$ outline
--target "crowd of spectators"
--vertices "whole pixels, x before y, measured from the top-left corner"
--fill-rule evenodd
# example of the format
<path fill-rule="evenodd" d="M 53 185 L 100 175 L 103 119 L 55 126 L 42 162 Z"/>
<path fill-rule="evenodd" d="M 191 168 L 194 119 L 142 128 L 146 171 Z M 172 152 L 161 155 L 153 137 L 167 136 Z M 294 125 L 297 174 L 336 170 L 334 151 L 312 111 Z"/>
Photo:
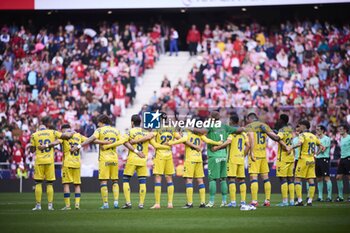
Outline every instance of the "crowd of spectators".
<path fill-rule="evenodd" d="M 165 78 L 161 86 L 160 94 L 144 107 L 142 111 L 159 109 L 169 115 L 207 117 L 210 109 L 220 109 L 223 117 L 235 112 L 241 117 L 241 124 L 245 125 L 244 116 L 253 109 L 258 113 L 261 119 L 274 128 L 280 113 L 287 113 L 290 117 L 293 126 L 300 119 L 308 119 L 311 123 L 311 131 L 315 130 L 316 126 L 321 124 L 327 127 L 328 133 L 333 140 L 332 147 L 332 158 L 338 158 L 337 149 L 339 138 L 336 128 L 341 123 L 350 123 L 350 25 L 333 25 L 326 22 L 313 21 L 291 22 L 287 21 L 276 27 L 265 27 L 256 22 L 249 25 L 237 25 L 230 23 L 223 26 L 206 24 L 201 34 L 194 24 L 188 33 L 187 40 L 190 46 L 190 56 L 200 53 L 189 74 L 174 85 Z M 183 156 L 182 147 L 174 150 L 176 166 L 182 166 Z M 275 143 L 269 142 L 268 151 L 269 158 L 272 162 L 276 155 L 277 147 Z"/>
<path fill-rule="evenodd" d="M 280 113 L 286 113 L 290 116 L 292 124 L 301 118 L 310 120 L 312 132 L 319 123 L 327 127 L 333 140 L 332 149 L 332 157 L 337 158 L 339 136 L 336 131 L 336 126 L 345 122 L 350 123 L 350 27 L 346 25 L 333 25 L 326 22 L 297 21 L 291 22 L 287 21 L 276 27 L 270 26 L 266 27 L 256 22 L 246 25 L 236 25 L 230 22 L 223 25 L 206 25 L 202 31 L 193 24 L 186 38 L 194 64 L 188 75 L 174 84 L 165 78 L 160 89 L 140 112 L 159 109 L 171 115 L 207 117 L 210 109 L 219 109 L 224 117 L 235 111 L 240 117 L 243 125 L 245 114 L 253 108 L 258 112 L 261 119 L 273 127 Z M 143 72 L 148 68 L 152 68 L 159 55 L 165 52 L 164 40 L 168 29 L 163 25 L 154 25 L 148 30 L 131 23 L 122 27 L 117 24 L 102 23 L 97 31 L 68 24 L 54 32 L 50 32 L 43 28 L 36 32 L 30 20 L 27 26 L 2 26 L 0 38 L 0 127 L 2 131 L 0 141 L 0 161 L 10 161 L 14 164 L 29 163 L 33 160 L 26 147 L 31 134 L 37 126 L 40 118 L 47 115 L 52 116 L 54 128 L 59 128 L 63 122 L 69 122 L 78 131 L 90 136 L 96 127 L 94 120 L 99 113 L 105 113 L 115 119 L 124 113 L 124 107 L 131 103 L 136 94 L 135 87 L 142 79 Z M 181 170 L 184 153 L 183 146 L 174 147 L 175 165 Z M 274 160 L 276 144 L 269 143 L 269 160 Z M 56 162 L 63 157 L 57 149 Z M 172 31 L 169 39 L 174 39 Z"/>
<path fill-rule="evenodd" d="M 158 24 L 146 28 L 131 23 L 123 25 L 104 22 L 91 28 L 84 28 L 79 25 L 74 25 L 68 22 L 66 26 L 60 26 L 54 31 L 50 31 L 45 28 L 36 29 L 37 25 L 30 20 L 26 26 L 10 25 L 3 25 L 0 32 L 0 158 L 0 162 L 10 162 L 14 175 L 17 174 L 16 169 L 24 164 L 32 164 L 33 156 L 27 148 L 31 133 L 35 132 L 42 117 L 49 115 L 52 119 L 52 124 L 55 129 L 60 129 L 61 124 L 69 122 L 76 131 L 90 137 L 96 128 L 96 116 L 101 113 L 107 114 L 114 120 L 123 115 L 126 107 L 132 103 L 136 95 L 135 87 L 142 82 L 142 77 L 146 69 L 152 68 L 159 58 L 159 54 L 165 53 L 163 36 L 165 27 Z M 63 158 L 58 149 L 55 154 L 57 163 Z M 96 149 L 92 145 L 91 150 Z"/>

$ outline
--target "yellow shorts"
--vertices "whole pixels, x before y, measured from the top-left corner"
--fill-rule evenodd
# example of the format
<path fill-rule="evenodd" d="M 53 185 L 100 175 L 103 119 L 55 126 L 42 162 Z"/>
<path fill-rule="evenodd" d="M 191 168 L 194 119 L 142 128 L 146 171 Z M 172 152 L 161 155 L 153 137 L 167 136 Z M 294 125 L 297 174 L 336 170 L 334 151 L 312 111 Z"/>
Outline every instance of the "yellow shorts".
<path fill-rule="evenodd" d="M 266 158 L 255 158 L 256 160 L 254 163 L 249 157 L 249 163 L 248 170 L 249 174 L 260 174 L 269 173 L 269 168 L 268 163 Z"/>
<path fill-rule="evenodd" d="M 313 161 L 307 161 L 303 159 L 299 159 L 297 165 L 295 172 L 295 177 L 300 178 L 308 179 L 315 178 L 316 178 L 315 169 L 315 162 Z"/>
<path fill-rule="evenodd" d="M 142 166 L 135 165 L 128 163 L 126 163 L 124 171 L 124 175 L 131 176 L 133 176 L 136 170 L 136 172 L 138 177 L 144 177 L 148 176 L 147 167 L 146 165 Z"/>
<path fill-rule="evenodd" d="M 81 170 L 80 168 L 76 168 L 64 167 L 62 169 L 62 182 L 63 184 L 70 183 L 77 184 L 81 184 Z"/>
<path fill-rule="evenodd" d="M 55 175 L 55 167 L 54 163 L 50 163 L 52 164 L 35 164 L 34 167 L 34 180 L 39 180 L 54 181 L 56 180 Z"/>
<path fill-rule="evenodd" d="M 99 165 L 99 175 L 98 179 L 102 180 L 106 180 L 110 179 L 113 180 L 117 180 L 118 178 L 118 163 L 116 162 L 101 162 L 100 160 Z"/>
<path fill-rule="evenodd" d="M 175 172 L 174 168 L 173 159 L 162 159 L 156 158 L 152 161 L 154 162 L 153 170 L 153 174 L 158 175 L 173 175 Z"/>
<path fill-rule="evenodd" d="M 279 177 L 293 177 L 294 163 L 295 162 L 287 162 L 277 161 L 276 166 L 276 176 Z"/>
<path fill-rule="evenodd" d="M 185 161 L 184 166 L 184 172 L 183 177 L 186 178 L 203 178 L 204 176 L 203 163 L 201 162 L 197 162 Z"/>
<path fill-rule="evenodd" d="M 245 169 L 244 164 L 240 164 L 230 163 L 230 161 L 227 165 L 227 176 L 230 177 L 245 178 Z"/>

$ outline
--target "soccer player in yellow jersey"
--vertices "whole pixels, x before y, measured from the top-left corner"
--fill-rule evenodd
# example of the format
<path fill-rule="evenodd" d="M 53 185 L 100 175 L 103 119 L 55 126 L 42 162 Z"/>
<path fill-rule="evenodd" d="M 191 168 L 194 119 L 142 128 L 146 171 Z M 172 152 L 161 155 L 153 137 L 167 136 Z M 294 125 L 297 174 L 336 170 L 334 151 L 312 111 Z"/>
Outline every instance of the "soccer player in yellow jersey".
<path fill-rule="evenodd" d="M 99 150 L 99 171 L 100 189 L 103 202 L 101 209 L 109 209 L 108 200 L 108 189 L 107 184 L 108 180 L 112 180 L 113 186 L 112 186 L 114 201 L 114 208 L 119 208 L 118 200 L 119 198 L 118 171 L 118 161 L 117 146 L 121 145 L 125 143 L 125 137 L 122 137 L 119 131 L 115 128 L 111 126 L 111 121 L 108 116 L 103 114 L 98 117 L 98 127 L 92 136 L 85 141 L 81 144 L 72 147 L 71 152 L 74 152 L 78 150 L 82 147 L 87 145 L 95 141 L 95 140 L 108 141 L 114 146 L 106 148 L 105 149 L 102 145 Z"/>
<path fill-rule="evenodd" d="M 63 124 L 61 128 L 63 133 L 70 132 L 74 133 L 70 139 L 66 140 L 60 140 L 63 150 L 62 178 L 62 180 L 64 191 L 64 197 L 65 207 L 61 210 L 71 210 L 70 203 L 70 189 L 69 185 L 73 182 L 75 189 L 75 209 L 80 209 L 80 205 L 81 189 L 80 187 L 81 183 L 81 155 L 79 151 L 71 152 L 70 150 L 72 146 L 76 146 L 82 143 L 88 139 L 79 133 L 73 131 L 69 124 Z M 108 144 L 111 142 L 95 140 L 94 143 L 103 144 Z"/>
<path fill-rule="evenodd" d="M 299 129 L 302 133 L 299 136 L 299 141 L 295 146 L 289 147 L 288 151 L 289 151 L 295 148 L 300 147 L 300 154 L 297 165 L 295 173 L 295 188 L 298 200 L 295 206 L 303 206 L 302 197 L 302 193 L 301 180 L 304 179 L 308 180 L 309 186 L 308 198 L 306 206 L 312 206 L 312 200 L 314 196 L 315 190 L 315 183 L 314 179 L 316 178 L 315 170 L 315 166 L 316 146 L 320 147 L 323 152 L 325 149 L 318 138 L 313 134 L 308 131 L 310 127 L 310 123 L 306 120 L 301 120 L 298 124 Z"/>
<path fill-rule="evenodd" d="M 288 115 L 284 114 L 281 114 L 279 120 L 279 124 L 281 128 L 279 130 L 277 135 L 272 131 L 266 131 L 267 135 L 272 139 L 278 142 L 278 150 L 276 168 L 277 173 L 276 176 L 280 178 L 281 185 L 282 203 L 276 205 L 282 207 L 292 205 L 290 206 L 294 206 L 294 183 L 293 179 L 294 173 L 293 175 L 294 165 L 294 150 L 291 150 L 289 154 L 286 146 L 292 146 L 293 138 L 293 131 L 292 126 L 288 125 L 289 119 Z M 289 195 L 290 202 L 288 204 L 288 191 Z"/>
<path fill-rule="evenodd" d="M 183 208 L 193 208 L 193 178 L 197 179 L 200 197 L 200 204 L 199 208 L 206 208 L 205 199 L 205 187 L 203 179 L 204 175 L 202 155 L 201 151 L 203 146 L 203 141 L 208 144 L 216 145 L 220 145 L 223 143 L 208 139 L 205 135 L 198 135 L 189 131 L 185 132 L 183 137 L 177 140 L 172 140 L 164 144 L 173 145 L 181 143 L 185 143 L 185 152 L 184 173 L 183 177 L 186 178 L 186 190 L 187 202 Z"/>
<path fill-rule="evenodd" d="M 238 183 L 240 188 L 241 202 L 241 206 L 246 204 L 246 191 L 245 174 L 245 170 L 244 163 L 245 157 L 250 149 L 250 146 L 247 134 L 243 132 L 238 134 L 230 134 L 227 139 L 222 145 L 213 147 L 215 150 L 219 150 L 228 146 L 229 146 L 229 156 L 227 166 L 227 173 L 229 185 L 230 202 L 226 207 L 237 207 L 236 198 L 236 183 Z M 236 114 L 230 117 L 230 125 L 238 127 L 239 123 L 239 118 Z"/>
<path fill-rule="evenodd" d="M 156 150 L 155 158 L 153 159 L 154 165 L 153 169 L 153 173 L 155 177 L 155 186 L 154 190 L 155 196 L 155 204 L 150 209 L 160 209 L 161 185 L 162 175 L 166 175 L 165 176 L 167 182 L 168 204 L 168 208 L 173 208 L 173 202 L 174 188 L 173 181 L 172 177 L 175 171 L 173 161 L 172 151 L 170 146 L 164 145 L 175 138 L 178 139 L 181 137 L 178 132 L 175 131 L 175 128 L 167 127 L 163 127 L 165 128 L 161 128 L 154 132 L 155 137 L 151 140 L 151 144 Z"/>
<path fill-rule="evenodd" d="M 247 115 L 247 120 L 249 124 L 246 127 L 250 144 L 250 155 L 249 160 L 248 171 L 250 175 L 251 188 L 252 200 L 251 205 L 256 207 L 258 204 L 258 175 L 260 174 L 264 182 L 264 186 L 265 196 L 264 206 L 270 206 L 271 189 L 271 185 L 268 174 L 269 170 L 268 162 L 266 156 L 266 146 L 267 142 L 266 137 L 266 133 L 261 129 L 261 125 L 265 127 L 266 131 L 271 131 L 270 127 L 264 123 L 260 122 L 257 116 L 253 111 Z"/>
<path fill-rule="evenodd" d="M 37 132 L 32 135 L 30 141 L 30 149 L 33 154 L 35 152 L 34 179 L 36 183 L 35 188 L 35 193 L 36 205 L 33 209 L 34 211 L 41 210 L 42 188 L 42 182 L 46 179 L 46 188 L 48 200 L 48 209 L 53 211 L 53 200 L 54 192 L 52 183 L 55 181 L 54 153 L 54 146 L 59 144 L 58 139 L 69 139 L 74 134 L 70 133 L 65 133 L 63 134 L 57 131 L 48 129 L 45 125 L 40 125 Z M 48 119 L 43 119 L 43 123 L 48 124 L 51 120 L 47 118 Z"/>
<path fill-rule="evenodd" d="M 131 205 L 130 190 L 130 180 L 136 171 L 138 177 L 139 183 L 139 203 L 138 207 L 143 210 L 144 206 L 144 202 L 146 194 L 146 177 L 148 176 L 147 165 L 147 160 L 148 152 L 150 141 L 154 136 L 153 134 L 148 132 L 140 127 L 141 123 L 141 117 L 138 115 L 133 115 L 131 118 L 131 125 L 132 127 L 129 132 L 125 137 L 126 141 L 129 141 L 124 144 L 129 148 L 132 147 L 129 151 L 128 158 L 125 167 L 123 177 L 123 190 L 126 201 L 125 205 L 121 208 L 125 209 L 129 209 L 133 206 Z M 142 154 L 138 153 L 134 153 L 137 151 L 142 152 Z M 131 146 L 136 146 L 136 150 Z M 126 144 L 130 143 L 129 145 Z"/>

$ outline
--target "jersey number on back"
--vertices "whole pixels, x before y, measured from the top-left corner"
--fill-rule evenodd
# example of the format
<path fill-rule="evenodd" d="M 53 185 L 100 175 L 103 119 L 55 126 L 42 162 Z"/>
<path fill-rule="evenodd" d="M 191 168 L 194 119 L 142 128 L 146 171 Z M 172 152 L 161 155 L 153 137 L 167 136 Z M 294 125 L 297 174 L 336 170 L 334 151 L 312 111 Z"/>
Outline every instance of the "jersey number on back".
<path fill-rule="evenodd" d="M 264 144 L 266 140 L 265 135 L 264 136 L 263 132 L 257 132 L 257 144 Z"/>
<path fill-rule="evenodd" d="M 243 144 L 242 138 L 239 138 L 238 143 L 238 147 L 239 151 L 242 151 L 243 147 L 242 142 Z"/>
<path fill-rule="evenodd" d="M 169 135 L 167 136 L 164 135 L 160 137 L 161 143 L 162 144 L 166 143 L 164 142 L 170 142 L 168 141 L 172 140 L 172 136 Z"/>
<path fill-rule="evenodd" d="M 39 143 L 42 145 L 50 144 L 51 143 L 49 139 L 45 139 L 47 140 L 42 141 L 44 140 L 39 140 Z M 51 148 L 49 147 L 43 150 L 41 150 L 42 153 L 46 152 L 50 152 Z"/>
<path fill-rule="evenodd" d="M 310 155 L 315 153 L 315 143 L 313 142 L 309 142 L 308 145 L 308 154 Z"/>

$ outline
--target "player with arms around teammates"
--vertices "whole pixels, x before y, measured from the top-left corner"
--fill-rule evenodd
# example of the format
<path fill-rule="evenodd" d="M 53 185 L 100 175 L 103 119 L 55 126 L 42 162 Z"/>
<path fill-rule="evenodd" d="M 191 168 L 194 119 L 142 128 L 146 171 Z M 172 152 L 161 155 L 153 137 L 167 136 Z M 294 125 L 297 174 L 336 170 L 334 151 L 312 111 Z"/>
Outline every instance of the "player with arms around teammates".
<path fill-rule="evenodd" d="M 132 209 L 130 187 L 130 180 L 136 171 L 138 177 L 139 183 L 139 201 L 138 208 L 143 210 L 144 206 L 144 202 L 146 194 L 146 177 L 148 176 L 147 165 L 147 158 L 150 141 L 154 136 L 154 135 L 141 128 L 141 117 L 138 115 L 133 115 L 131 118 L 131 128 L 129 132 L 125 137 L 126 142 L 125 144 L 129 150 L 128 157 L 125 167 L 124 171 L 123 180 L 123 191 L 125 198 L 126 202 L 122 209 Z M 104 148 L 112 146 L 110 144 Z M 135 144 L 136 149 L 132 148 Z"/>
<path fill-rule="evenodd" d="M 226 148 L 216 150 L 212 145 L 207 145 L 208 161 L 208 166 L 209 190 L 210 198 L 208 203 L 206 206 L 210 208 L 214 206 L 215 201 L 216 187 L 217 180 L 220 181 L 222 197 L 222 202 L 221 207 L 227 206 L 227 198 L 228 188 L 226 179 L 227 177 L 227 153 Z M 245 129 L 230 126 L 225 124 L 221 124 L 221 127 L 211 127 L 198 129 L 196 128 L 191 129 L 192 132 L 200 134 L 205 134 L 210 139 L 217 142 L 226 141 L 229 135 L 235 133 L 240 133 Z M 220 113 L 217 111 L 212 111 L 210 114 L 210 118 L 215 122 L 220 120 Z"/>
<path fill-rule="evenodd" d="M 268 162 L 266 156 L 266 144 L 267 146 L 266 133 L 263 131 L 271 131 L 270 127 L 264 123 L 259 121 L 256 113 L 252 112 L 247 115 L 248 126 L 246 124 L 246 132 L 247 132 L 251 148 L 250 151 L 249 164 L 248 171 L 250 175 L 251 187 L 252 200 L 251 205 L 258 206 L 258 175 L 260 174 L 264 182 L 264 186 L 265 196 L 264 206 L 270 206 L 271 189 L 271 185 L 268 174 L 269 170 Z M 262 131 L 262 126 L 266 130 Z"/>
<path fill-rule="evenodd" d="M 50 118 L 43 118 L 42 121 L 43 124 L 39 126 L 38 131 L 32 134 L 30 141 L 30 149 L 33 154 L 35 152 L 34 179 L 36 183 L 35 188 L 35 193 L 36 205 L 33 209 L 33 211 L 41 210 L 42 188 L 42 184 L 45 179 L 46 181 L 46 186 L 48 201 L 48 210 L 53 210 L 53 195 L 54 197 L 53 181 L 55 181 L 54 152 L 54 146 L 59 144 L 58 139 L 68 139 L 72 137 L 74 133 L 61 133 L 57 131 L 48 128 L 51 121 Z"/>
<path fill-rule="evenodd" d="M 108 188 L 107 186 L 108 180 L 112 180 L 112 188 L 114 200 L 114 208 L 119 208 L 119 201 L 118 203 L 119 196 L 118 173 L 118 156 L 116 148 L 120 145 L 124 144 L 126 140 L 120 133 L 117 129 L 111 126 L 111 121 L 108 116 L 103 114 L 98 117 L 98 127 L 92 136 L 85 141 L 81 144 L 72 147 L 71 152 L 77 152 L 80 148 L 92 143 L 96 140 L 104 141 L 108 141 L 113 145 L 109 148 L 106 149 L 102 146 L 100 147 L 99 152 L 99 174 L 98 178 L 100 181 L 100 190 L 103 203 L 101 209 L 109 209 L 108 198 Z"/>
<path fill-rule="evenodd" d="M 246 205 L 246 194 L 245 171 L 244 160 L 250 149 L 249 141 L 246 133 L 243 133 L 237 134 L 230 134 L 225 142 L 221 145 L 214 147 L 214 150 L 219 150 L 228 146 L 229 146 L 229 156 L 227 164 L 227 173 L 229 185 L 230 202 L 227 207 L 237 207 L 236 198 L 236 184 L 239 184 L 241 198 L 240 202 L 241 206 Z M 230 117 L 230 124 L 236 127 L 239 127 L 239 118 L 236 114 Z"/>
<path fill-rule="evenodd" d="M 282 207 L 290 205 L 294 207 L 294 183 L 293 179 L 294 161 L 295 160 L 294 153 L 294 149 L 288 152 L 287 149 L 288 146 L 292 146 L 293 140 L 293 131 L 292 126 L 288 125 L 289 119 L 288 115 L 284 114 L 280 114 L 279 123 L 281 127 L 276 135 L 273 131 L 265 131 L 264 127 L 262 127 L 263 131 L 267 133 L 270 138 L 278 142 L 278 148 L 276 168 L 276 176 L 280 178 L 281 185 L 282 203 L 276 205 Z M 289 198 L 290 200 L 288 204 L 288 191 L 289 193 Z"/>
<path fill-rule="evenodd" d="M 174 188 L 172 176 L 174 175 L 175 171 L 173 160 L 172 150 L 170 146 L 166 145 L 166 143 L 174 139 L 174 138 L 178 139 L 181 137 L 179 133 L 174 128 L 170 127 L 163 127 L 153 132 L 154 136 L 155 137 L 151 140 L 151 144 L 156 150 L 155 156 L 153 160 L 154 165 L 153 168 L 153 172 L 155 179 L 154 193 L 155 197 L 155 204 L 150 209 L 160 209 L 161 187 L 162 175 L 166 175 L 165 176 L 167 182 L 167 186 L 168 202 L 167 208 L 173 208 L 173 202 Z M 166 115 L 162 115 L 163 120 L 169 120 Z"/>
<path fill-rule="evenodd" d="M 184 174 L 183 176 L 186 180 L 186 192 L 187 202 L 183 208 L 193 208 L 193 179 L 196 178 L 198 183 L 199 192 L 200 198 L 200 203 L 199 208 L 206 208 L 205 201 L 205 186 L 203 178 L 204 178 L 203 162 L 202 155 L 201 151 L 203 146 L 203 141 L 207 144 L 216 145 L 220 145 L 223 143 L 208 139 L 205 135 L 200 135 L 189 131 L 185 132 L 183 137 L 177 140 L 170 141 L 165 145 L 173 145 L 181 143 L 185 143 L 185 151 Z"/>
<path fill-rule="evenodd" d="M 315 190 L 315 183 L 314 179 L 316 178 L 315 170 L 315 166 L 316 146 L 320 147 L 323 152 L 325 148 L 322 145 L 319 139 L 313 134 L 309 132 L 310 124 L 307 120 L 302 120 L 298 122 L 298 127 L 301 132 L 299 136 L 299 142 L 295 145 L 288 148 L 288 152 L 289 151 L 295 148 L 300 147 L 300 154 L 295 172 L 295 189 L 298 199 L 295 206 L 303 206 L 302 195 L 302 188 L 301 183 L 302 179 L 306 179 L 309 184 L 308 198 L 306 206 L 312 206 L 312 201 L 314 196 Z"/>
<path fill-rule="evenodd" d="M 61 128 L 63 133 L 73 133 L 73 136 L 69 139 L 64 140 L 60 140 L 63 150 L 62 178 L 62 182 L 64 191 L 64 197 L 65 207 L 62 208 L 62 210 L 71 210 L 70 203 L 70 184 L 74 184 L 75 190 L 75 209 L 80 209 L 81 185 L 81 154 L 79 151 L 71 152 L 71 147 L 79 145 L 88 139 L 79 133 L 73 131 L 69 124 L 63 124 Z M 102 145 L 111 143 L 109 141 L 105 141 L 95 140 L 94 143 Z"/>

